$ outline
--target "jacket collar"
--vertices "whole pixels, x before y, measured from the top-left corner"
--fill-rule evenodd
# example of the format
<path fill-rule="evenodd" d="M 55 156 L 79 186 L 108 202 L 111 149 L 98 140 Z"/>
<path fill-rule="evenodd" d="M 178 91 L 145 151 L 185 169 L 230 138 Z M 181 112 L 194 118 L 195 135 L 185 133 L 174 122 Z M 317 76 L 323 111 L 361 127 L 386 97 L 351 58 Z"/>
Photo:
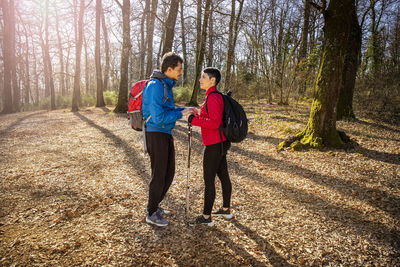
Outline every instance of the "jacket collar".
<path fill-rule="evenodd" d="M 151 76 L 150 75 L 150 79 L 162 79 L 164 83 L 166 83 L 169 88 L 171 88 L 176 85 L 176 81 L 172 80 L 165 75 L 165 74 L 158 70 L 154 70 Z"/>
<path fill-rule="evenodd" d="M 214 86 L 210 87 L 208 90 L 207 88 L 206 95 L 207 97 L 211 92 L 216 91 L 218 91 L 216 87 L 217 86 Z"/>

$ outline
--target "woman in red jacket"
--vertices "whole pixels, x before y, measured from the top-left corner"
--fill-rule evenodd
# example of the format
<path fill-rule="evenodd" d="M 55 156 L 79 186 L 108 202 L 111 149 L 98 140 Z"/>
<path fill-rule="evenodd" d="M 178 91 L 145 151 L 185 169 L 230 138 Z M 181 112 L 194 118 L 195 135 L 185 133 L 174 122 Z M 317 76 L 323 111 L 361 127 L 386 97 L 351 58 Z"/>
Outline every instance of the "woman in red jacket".
<path fill-rule="evenodd" d="M 222 95 L 211 92 L 218 91 L 216 87 L 221 78 L 221 74 L 219 70 L 215 68 L 207 68 L 203 70 L 200 80 L 200 88 L 206 91 L 206 97 L 204 103 L 202 104 L 200 114 L 190 116 L 189 121 L 192 125 L 201 127 L 202 140 L 205 147 L 203 159 L 203 174 L 205 185 L 203 215 L 198 216 L 191 224 L 204 224 L 210 226 L 214 225 L 211 217 L 211 213 L 215 198 L 215 178 L 217 174 L 222 184 L 223 206 L 216 212 L 212 214 L 216 216 L 222 216 L 226 219 L 230 219 L 233 217 L 230 205 L 232 187 L 228 171 L 226 158 L 227 152 L 230 147 L 230 143 L 225 137 L 220 127 L 222 124 L 222 120 L 224 105 Z"/>

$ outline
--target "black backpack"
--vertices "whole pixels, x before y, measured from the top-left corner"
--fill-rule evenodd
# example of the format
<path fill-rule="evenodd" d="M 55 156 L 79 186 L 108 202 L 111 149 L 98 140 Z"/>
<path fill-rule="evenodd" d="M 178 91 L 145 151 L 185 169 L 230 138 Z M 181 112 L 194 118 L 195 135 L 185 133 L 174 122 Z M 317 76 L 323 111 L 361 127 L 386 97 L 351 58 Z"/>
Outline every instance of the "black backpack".
<path fill-rule="evenodd" d="M 225 95 L 218 91 L 212 91 L 208 96 L 206 100 L 205 107 L 208 115 L 208 104 L 207 106 L 208 97 L 213 93 L 217 93 L 221 95 L 223 99 L 224 103 L 224 108 L 222 121 L 222 125 L 219 130 L 221 131 L 221 127 L 226 138 L 231 142 L 236 143 L 240 142 L 246 138 L 248 130 L 248 122 L 246 114 L 242 106 L 235 100 L 231 96 L 232 92 L 229 92 Z"/>

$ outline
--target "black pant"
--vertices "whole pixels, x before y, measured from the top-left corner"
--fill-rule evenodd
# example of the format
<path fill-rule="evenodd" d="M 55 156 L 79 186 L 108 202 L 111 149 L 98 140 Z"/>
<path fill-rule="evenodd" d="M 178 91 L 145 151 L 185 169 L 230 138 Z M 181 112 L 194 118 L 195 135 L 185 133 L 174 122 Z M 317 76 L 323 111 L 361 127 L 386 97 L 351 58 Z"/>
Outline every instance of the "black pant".
<path fill-rule="evenodd" d="M 158 132 L 146 132 L 146 137 L 147 147 L 151 162 L 151 181 L 149 187 L 149 196 L 147 208 L 149 214 L 151 215 L 156 211 L 159 204 L 165 196 L 173 180 L 175 172 L 175 155 L 173 137 L 169 134 Z"/>
<path fill-rule="evenodd" d="M 204 200 L 204 204 L 203 215 L 210 215 L 211 213 L 215 198 L 215 177 L 217 174 L 221 182 L 222 187 L 223 201 L 223 207 L 229 208 L 231 199 L 232 187 L 227 167 L 227 160 L 226 158 L 227 152 L 230 147 L 230 142 L 226 140 L 223 144 L 223 151 L 221 148 L 221 143 L 216 144 L 212 145 L 206 146 L 204 153 L 203 162 L 203 170 L 205 186 Z"/>

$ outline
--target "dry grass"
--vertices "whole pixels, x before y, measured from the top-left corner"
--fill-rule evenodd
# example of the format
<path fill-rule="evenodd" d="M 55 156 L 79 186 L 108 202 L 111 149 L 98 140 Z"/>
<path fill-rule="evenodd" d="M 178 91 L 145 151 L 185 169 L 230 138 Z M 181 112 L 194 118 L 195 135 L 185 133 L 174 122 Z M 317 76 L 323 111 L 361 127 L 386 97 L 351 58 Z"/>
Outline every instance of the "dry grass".
<path fill-rule="evenodd" d="M 106 109 L 88 109 L 75 113 L 64 111 L 21 113 L 0 117 L 0 265 L 45 266 L 97 265 L 196 266 L 289 266 L 293 265 L 310 266 L 400 266 L 400 127 L 361 119 L 355 122 L 338 122 L 338 127 L 357 140 L 361 146 L 352 151 L 335 150 L 299 152 L 276 152 L 276 145 L 285 138 L 303 128 L 308 116 L 309 106 L 301 105 L 296 109 L 260 103 L 254 105 L 246 104 L 250 123 L 250 134 L 244 142 L 232 146 L 228 159 L 233 188 L 232 205 L 235 212 L 235 220 L 227 221 L 216 219 L 216 227 L 186 227 L 184 218 L 187 148 L 186 123 L 179 122 L 174 132 L 177 165 L 175 179 L 163 205 L 172 210 L 171 225 L 166 228 L 151 227 L 144 222 L 144 211 L 147 200 L 147 185 L 149 181 L 149 160 L 142 155 L 141 134 L 129 129 L 125 118 L 112 114 Z M 195 128 L 191 164 L 191 212 L 193 216 L 201 211 L 203 194 L 202 171 L 202 146 L 199 128 Z M 215 207 L 221 205 L 221 193 L 218 181 Z"/>

